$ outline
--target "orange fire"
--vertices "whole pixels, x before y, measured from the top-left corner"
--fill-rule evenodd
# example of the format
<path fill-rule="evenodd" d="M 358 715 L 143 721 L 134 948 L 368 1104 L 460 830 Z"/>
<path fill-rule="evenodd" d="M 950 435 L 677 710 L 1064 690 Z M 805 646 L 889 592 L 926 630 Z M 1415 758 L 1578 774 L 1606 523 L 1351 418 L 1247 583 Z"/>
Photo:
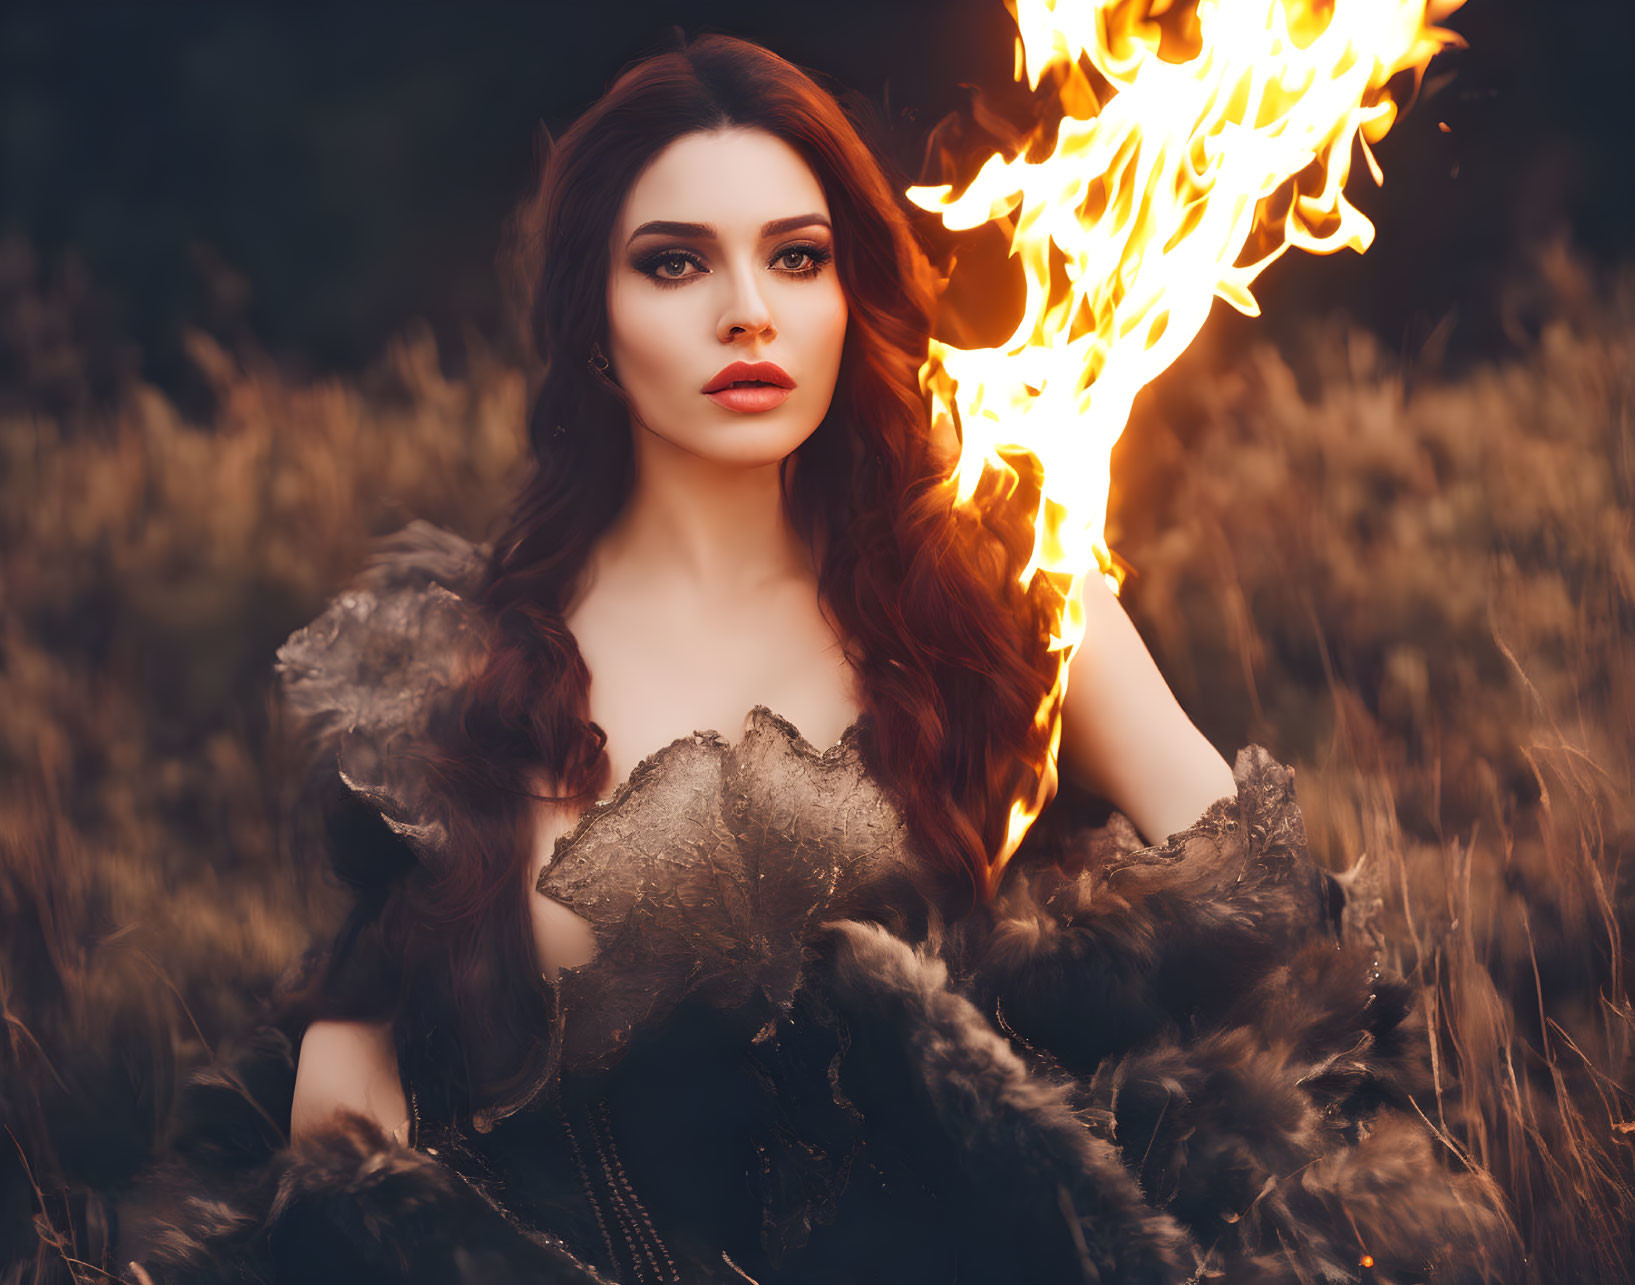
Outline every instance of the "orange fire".
<path fill-rule="evenodd" d="M 992 155 L 957 197 L 949 186 L 911 188 L 907 197 L 957 231 L 993 222 L 1005 230 L 1027 281 L 1024 315 L 1011 336 L 995 348 L 964 350 L 934 341 L 920 378 L 936 417 L 952 417 L 962 448 L 953 480 L 957 504 L 1019 503 L 1018 473 L 1006 459 L 1023 462 L 1042 491 L 1034 508 L 1034 551 L 1021 582 L 1043 576 L 1061 603 L 1051 648 L 1060 659 L 1056 683 L 1037 714 L 1051 750 L 1034 787 L 1013 803 L 1006 843 L 990 875 L 994 881 L 1055 789 L 1060 712 L 1068 664 L 1085 631 L 1080 596 L 1084 577 L 1096 571 L 1116 590 L 1120 580 L 1104 538 L 1112 453 L 1138 391 L 1173 362 L 1198 333 L 1216 296 L 1249 315 L 1259 314 L 1250 286 L 1291 245 L 1318 253 L 1368 248 L 1375 229 L 1343 194 L 1356 148 L 1379 183 L 1383 181 L 1371 150 L 1396 120 L 1401 81 L 1416 85 L 1431 57 L 1460 38 L 1437 25 L 1461 0 L 1005 0 L 1018 28 L 1015 79 L 1055 99 L 1056 112 L 1014 156 Z"/>

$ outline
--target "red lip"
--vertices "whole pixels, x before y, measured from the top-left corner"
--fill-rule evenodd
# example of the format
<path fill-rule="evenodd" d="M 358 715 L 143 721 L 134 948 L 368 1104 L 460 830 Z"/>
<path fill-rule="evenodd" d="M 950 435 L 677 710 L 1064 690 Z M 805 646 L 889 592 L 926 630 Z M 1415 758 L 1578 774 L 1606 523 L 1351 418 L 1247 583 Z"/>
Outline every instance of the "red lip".
<path fill-rule="evenodd" d="M 752 381 L 793 390 L 795 382 L 782 368 L 771 362 L 748 363 L 740 361 L 731 364 L 716 374 L 701 391 L 705 393 L 717 392 L 737 382 Z"/>

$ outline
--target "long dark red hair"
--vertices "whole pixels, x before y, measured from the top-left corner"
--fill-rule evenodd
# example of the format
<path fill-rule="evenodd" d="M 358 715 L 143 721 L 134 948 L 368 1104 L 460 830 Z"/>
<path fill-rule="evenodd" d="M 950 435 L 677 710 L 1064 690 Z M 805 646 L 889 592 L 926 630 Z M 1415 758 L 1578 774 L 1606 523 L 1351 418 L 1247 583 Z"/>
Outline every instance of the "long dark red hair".
<path fill-rule="evenodd" d="M 451 702 L 430 756 L 457 860 L 441 871 L 415 870 L 394 894 L 389 909 L 409 1013 L 443 1031 L 472 1099 L 494 1101 L 516 1091 L 548 1025 L 522 885 L 530 848 L 528 779 L 543 769 L 564 799 L 588 802 L 609 786 L 603 734 L 588 720 L 588 671 L 562 619 L 591 551 L 626 501 L 633 478 L 628 409 L 586 365 L 594 343 L 606 344 L 609 231 L 636 176 L 668 143 L 693 132 L 740 126 L 764 130 L 794 147 L 822 184 L 834 223 L 835 265 L 850 311 L 838 385 L 827 416 L 784 469 L 787 511 L 818 557 L 820 598 L 846 643 L 867 711 L 869 764 L 897 803 L 928 872 L 967 907 L 984 894 L 988 865 L 1003 840 L 1017 778 L 1046 754 L 1034 717 L 1049 678 L 1044 622 L 1014 581 L 1030 547 L 1030 531 L 1005 531 L 952 510 L 949 465 L 934 449 L 917 377 L 931 332 L 935 276 L 881 167 L 835 100 L 799 69 L 757 45 L 715 34 L 633 65 L 548 151 L 538 185 L 510 221 L 504 255 L 541 373 L 529 424 L 532 469 L 494 546 L 481 596 L 495 629 L 486 667 Z"/>

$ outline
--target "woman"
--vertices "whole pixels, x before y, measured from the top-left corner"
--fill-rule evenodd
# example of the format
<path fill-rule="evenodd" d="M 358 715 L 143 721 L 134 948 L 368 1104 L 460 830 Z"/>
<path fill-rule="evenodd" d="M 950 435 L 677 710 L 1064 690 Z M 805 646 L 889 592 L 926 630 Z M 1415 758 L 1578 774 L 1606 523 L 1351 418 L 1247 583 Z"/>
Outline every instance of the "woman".
<path fill-rule="evenodd" d="M 1383 1281 L 1427 1268 L 1437 1251 L 1468 1262 L 1497 1217 L 1427 1162 L 1426 1134 L 1400 1111 L 1418 1068 L 1399 1035 L 1407 990 L 1372 973 L 1368 951 L 1337 939 L 1342 890 L 1309 864 L 1285 771 L 1245 750 L 1235 774 L 1181 712 L 1116 600 L 1094 576 L 1084 590 L 1088 631 L 1069 672 L 1060 761 L 1067 779 L 1111 801 L 1157 849 L 1047 813 L 995 900 L 982 893 L 1017 788 L 1047 755 L 1034 719 L 1049 673 L 1041 614 L 1015 586 L 1027 534 L 955 513 L 915 380 L 929 334 L 933 285 L 893 191 L 837 105 L 797 69 L 752 44 L 714 36 L 632 67 L 560 141 L 513 231 L 543 376 L 529 428 L 534 466 L 505 532 L 485 551 L 418 523 L 281 655 L 289 703 L 313 728 L 336 798 L 336 860 L 360 890 L 356 911 L 292 1010 L 303 1025 L 287 1155 L 270 1163 L 273 1212 L 253 1250 L 267 1275 L 658 1280 L 1177 1280 L 1229 1270 L 1263 1279 L 1353 1279 L 1370 1252 Z M 181 1279 L 228 1256 L 240 1229 L 137 1238 L 148 1274 Z M 1466 1225 L 1432 1229 L 1425 1211 L 1458 1209 Z"/>
<path fill-rule="evenodd" d="M 698 83 L 680 111 L 659 61 L 614 91 L 561 142 L 547 191 L 569 190 L 549 216 L 545 261 L 565 280 L 545 283 L 537 315 L 542 354 L 554 369 L 534 420 L 535 476 L 484 595 L 500 609 L 561 612 L 543 645 L 581 656 L 589 673 L 558 704 L 607 734 L 603 758 L 586 749 L 579 780 L 540 783 L 568 800 L 541 809 L 524 891 L 540 962 L 548 974 L 594 949 L 584 920 L 534 888 L 555 840 L 573 827 L 584 797 L 628 777 L 641 756 L 698 728 L 737 729 L 752 706 L 771 706 L 821 745 L 835 744 L 864 707 L 929 722 L 942 743 L 981 738 L 982 724 L 951 709 L 935 687 L 904 694 L 882 673 L 870 691 L 868 643 L 903 652 L 927 632 L 925 620 L 870 617 L 850 581 L 889 576 L 889 569 L 859 567 L 893 535 L 888 524 L 935 478 L 919 406 L 902 400 L 906 362 L 924 352 L 929 300 L 901 290 L 899 280 L 922 281 L 906 221 L 862 144 L 822 93 L 763 52 L 722 40 L 692 47 Z M 1085 598 L 1092 628 L 1070 674 L 1062 753 L 1066 772 L 1114 802 L 1155 841 L 1191 823 L 1215 798 L 1235 793 L 1230 768 L 1181 712 L 1116 600 L 1095 578 Z M 304 1044 L 296 1132 L 339 1104 L 374 1113 L 387 1128 L 403 1122 L 390 1046 L 379 1034 L 324 1026 Z M 976 614 L 993 589 L 969 583 L 890 584 L 893 594 L 917 591 L 969 628 L 1019 631 L 1032 621 Z M 903 462 L 885 460 L 872 495 L 853 494 L 854 471 L 888 438 Z M 976 654 L 970 667 L 1030 695 L 1035 676 Z M 727 114 L 723 89 L 760 90 L 748 121 Z M 924 519 L 906 532 L 908 562 L 941 533 Z M 1004 749 L 1011 749 L 1032 708 L 1013 697 Z M 865 353 L 883 349 L 894 365 L 871 380 Z M 834 403 L 849 331 L 855 371 Z M 561 752 L 547 730 L 535 742 L 545 763 Z M 825 190 L 846 192 L 838 233 Z M 881 756 L 885 774 L 901 776 L 902 752 Z M 585 293 L 584 281 L 607 281 L 605 302 Z M 785 136 L 817 156 L 824 182 Z M 848 294 L 862 296 L 864 314 L 850 324 Z M 870 281 L 870 260 L 902 267 Z M 813 554 L 816 541 L 829 541 L 826 566 Z M 541 666 L 569 667 L 548 653 Z M 981 640 L 994 651 L 1017 642 Z"/>

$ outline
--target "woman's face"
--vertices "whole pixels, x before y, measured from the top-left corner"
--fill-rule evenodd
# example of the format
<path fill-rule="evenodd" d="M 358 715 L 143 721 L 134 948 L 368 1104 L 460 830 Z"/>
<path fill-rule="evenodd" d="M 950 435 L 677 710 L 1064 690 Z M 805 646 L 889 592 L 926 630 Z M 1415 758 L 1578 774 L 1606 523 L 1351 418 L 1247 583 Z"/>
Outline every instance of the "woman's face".
<path fill-rule="evenodd" d="M 848 311 L 833 263 L 834 236 L 822 187 L 795 149 L 760 129 L 734 128 L 684 135 L 659 153 L 632 185 L 612 232 L 608 302 L 610 373 L 626 391 L 643 430 L 692 455 L 730 465 L 748 467 L 777 463 L 801 444 L 824 418 L 836 386 Z M 766 368 L 732 371 L 737 362 Z"/>

